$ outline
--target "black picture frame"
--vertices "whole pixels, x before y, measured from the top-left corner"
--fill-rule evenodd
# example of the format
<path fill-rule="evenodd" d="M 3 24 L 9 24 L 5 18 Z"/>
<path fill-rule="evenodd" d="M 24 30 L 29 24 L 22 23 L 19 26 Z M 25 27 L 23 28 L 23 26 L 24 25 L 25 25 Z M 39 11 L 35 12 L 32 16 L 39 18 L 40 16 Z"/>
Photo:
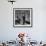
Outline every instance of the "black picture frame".
<path fill-rule="evenodd" d="M 33 8 L 13 8 L 13 27 L 32 27 L 33 25 Z M 26 17 L 23 17 L 24 16 Z"/>

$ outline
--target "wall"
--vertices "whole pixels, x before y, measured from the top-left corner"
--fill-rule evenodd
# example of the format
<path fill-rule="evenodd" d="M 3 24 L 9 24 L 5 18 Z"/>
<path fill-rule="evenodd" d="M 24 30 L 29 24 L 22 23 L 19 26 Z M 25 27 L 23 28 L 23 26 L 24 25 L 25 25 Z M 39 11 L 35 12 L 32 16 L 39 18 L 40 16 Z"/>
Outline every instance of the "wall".
<path fill-rule="evenodd" d="M 16 3 L 15 2 L 13 6 L 10 2 L 9 2 L 6 0 L 0 0 L 0 41 L 5 40 L 5 41 L 8 40 L 15 40 L 19 32 L 23 32 L 28 33 L 31 37 L 31 39 L 39 41 L 44 40 L 42 41 L 46 40 L 46 1 L 44 0 L 17 0 Z M 31 28 L 14 28 L 13 25 L 13 10 L 14 6 L 16 8 L 27 8 L 25 7 L 29 8 L 33 8 L 33 27 Z"/>

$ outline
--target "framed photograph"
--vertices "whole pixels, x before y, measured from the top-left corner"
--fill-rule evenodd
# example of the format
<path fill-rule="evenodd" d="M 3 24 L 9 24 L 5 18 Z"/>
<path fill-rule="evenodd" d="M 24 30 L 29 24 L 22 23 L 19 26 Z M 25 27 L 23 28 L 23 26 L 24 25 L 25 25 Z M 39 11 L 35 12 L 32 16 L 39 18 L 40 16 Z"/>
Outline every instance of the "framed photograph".
<path fill-rule="evenodd" d="M 32 8 L 13 8 L 13 26 L 16 27 L 32 27 Z"/>

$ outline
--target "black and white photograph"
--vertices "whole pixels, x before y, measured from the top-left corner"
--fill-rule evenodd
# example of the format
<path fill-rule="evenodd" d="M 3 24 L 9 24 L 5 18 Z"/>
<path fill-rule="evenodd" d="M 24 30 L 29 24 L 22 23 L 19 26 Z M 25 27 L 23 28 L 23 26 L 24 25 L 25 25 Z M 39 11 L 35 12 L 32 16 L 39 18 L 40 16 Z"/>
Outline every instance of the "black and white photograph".
<path fill-rule="evenodd" d="M 32 8 L 14 8 L 13 11 L 13 25 L 16 26 L 32 26 L 31 23 L 32 23 L 31 19 L 32 15 Z"/>

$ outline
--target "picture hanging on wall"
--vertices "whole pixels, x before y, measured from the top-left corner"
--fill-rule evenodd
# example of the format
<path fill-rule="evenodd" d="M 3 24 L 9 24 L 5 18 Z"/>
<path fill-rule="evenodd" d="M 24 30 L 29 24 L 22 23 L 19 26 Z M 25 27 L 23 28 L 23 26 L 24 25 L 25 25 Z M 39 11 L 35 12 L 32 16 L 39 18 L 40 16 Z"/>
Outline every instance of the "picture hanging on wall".
<path fill-rule="evenodd" d="M 13 8 L 13 27 L 32 27 L 32 8 Z"/>

